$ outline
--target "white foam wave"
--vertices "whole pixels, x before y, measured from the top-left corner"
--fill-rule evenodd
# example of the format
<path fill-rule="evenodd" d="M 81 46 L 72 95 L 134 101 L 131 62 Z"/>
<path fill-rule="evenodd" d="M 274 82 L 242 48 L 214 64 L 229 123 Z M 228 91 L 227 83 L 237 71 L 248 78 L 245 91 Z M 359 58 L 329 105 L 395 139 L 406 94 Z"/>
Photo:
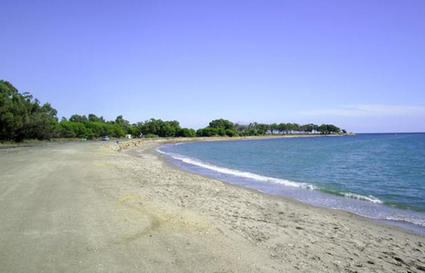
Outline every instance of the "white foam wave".
<path fill-rule="evenodd" d="M 424 227 L 425 227 L 425 220 L 423 219 L 417 219 L 413 217 L 407 217 L 400 215 L 399 216 L 395 215 L 396 216 L 389 216 L 385 217 L 385 220 L 401 222 L 405 222 L 417 225 Z"/>
<path fill-rule="evenodd" d="M 371 195 L 368 195 L 368 196 L 352 193 L 342 193 L 344 197 L 360 200 L 366 201 L 378 204 L 382 204 L 383 202 L 379 199 Z"/>
<path fill-rule="evenodd" d="M 294 187 L 313 190 L 317 188 L 313 185 L 305 183 L 301 183 L 288 180 L 259 175 L 254 173 L 221 167 L 204 162 L 194 159 L 171 153 L 165 152 L 157 148 L 158 153 L 165 154 L 176 160 L 178 160 L 185 163 L 203 168 L 224 174 L 229 175 L 245 178 L 251 179 L 259 181 L 274 183 Z"/>
<path fill-rule="evenodd" d="M 169 154 L 165 152 L 164 152 L 158 148 L 157 147 L 156 151 L 161 154 Z"/>
<path fill-rule="evenodd" d="M 191 158 L 176 154 L 162 151 L 161 149 L 157 148 L 157 152 L 168 156 L 174 159 L 185 163 L 218 172 L 224 174 L 261 181 L 275 183 L 298 188 L 313 190 L 319 189 L 313 185 L 305 183 L 301 183 L 288 180 L 264 176 L 248 172 L 241 171 L 217 166 Z M 353 212 L 357 214 L 379 220 L 385 220 L 399 222 L 403 222 L 425 227 L 425 219 L 422 217 L 418 217 L 414 215 L 382 215 L 377 217 L 369 214 L 364 214 L 357 212 Z M 347 192 L 341 194 L 346 198 L 350 198 L 382 205 L 383 202 L 379 199 L 371 195 L 368 196 Z"/>
<path fill-rule="evenodd" d="M 217 166 L 191 158 L 176 154 L 163 151 L 158 148 L 157 150 L 159 153 L 167 155 L 174 159 L 185 163 L 218 172 L 224 174 L 261 181 L 273 183 L 280 184 L 287 186 L 295 187 L 304 189 L 315 190 L 320 189 L 313 185 L 305 183 L 291 181 L 289 180 L 271 177 L 259 175 L 254 173 L 236 170 Z M 366 196 L 349 192 L 343 192 L 342 195 L 347 198 L 355 199 L 369 202 L 377 204 L 382 204 L 383 202 L 379 199 L 371 195 Z"/>

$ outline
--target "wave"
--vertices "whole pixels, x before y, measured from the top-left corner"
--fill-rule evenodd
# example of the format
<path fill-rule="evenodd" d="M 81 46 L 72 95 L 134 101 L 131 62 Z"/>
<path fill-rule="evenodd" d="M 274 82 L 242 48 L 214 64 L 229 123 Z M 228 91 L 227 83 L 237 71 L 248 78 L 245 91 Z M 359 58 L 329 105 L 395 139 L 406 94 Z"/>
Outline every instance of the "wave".
<path fill-rule="evenodd" d="M 367 196 L 348 192 L 344 192 L 341 194 L 345 197 L 360 200 L 366 201 L 379 204 L 380 204 L 384 203 L 379 199 L 371 195 L 369 195 Z"/>
<path fill-rule="evenodd" d="M 187 164 L 196 166 L 223 174 L 250 179 L 258 181 L 268 182 L 272 183 L 281 184 L 287 186 L 294 187 L 311 190 L 319 190 L 324 192 L 341 196 L 348 198 L 360 200 L 369 202 L 377 204 L 381 204 L 384 202 L 379 199 L 371 195 L 362 195 L 354 193 L 348 192 L 342 192 L 326 189 L 322 189 L 314 185 L 306 183 L 292 181 L 284 179 L 271 177 L 260 175 L 254 173 L 227 168 L 218 166 L 195 159 L 177 154 L 163 151 L 157 148 L 157 152 L 164 154 L 174 159 L 182 162 Z"/>
<path fill-rule="evenodd" d="M 315 190 L 330 194 L 336 195 L 347 198 L 359 200 L 376 204 L 384 204 L 384 202 L 376 197 L 371 195 L 362 195 L 354 193 L 337 191 L 318 187 L 314 185 L 306 183 L 298 182 L 277 178 L 259 175 L 254 173 L 221 167 L 195 159 L 178 154 L 162 151 L 159 146 L 156 150 L 158 153 L 163 154 L 175 160 L 191 165 L 210 170 L 223 174 L 260 181 L 279 184 L 286 186 L 294 187 L 302 189 Z M 360 212 L 352 211 L 353 213 L 378 220 L 385 220 L 394 222 L 407 223 L 425 227 L 425 220 L 421 217 L 416 217 L 413 215 L 381 215 L 379 218 L 371 214 L 364 214 Z"/>
<path fill-rule="evenodd" d="M 223 174 L 235 176 L 245 178 L 251 179 L 259 181 L 268 182 L 294 187 L 312 190 L 316 190 L 316 186 L 309 184 L 305 183 L 301 183 L 288 180 L 265 176 L 264 176 L 249 172 L 236 170 L 218 166 L 214 165 L 195 159 L 187 157 L 172 153 L 162 151 L 158 147 L 157 152 L 164 154 L 176 160 L 178 160 L 184 163 L 196 166 L 217 172 Z"/>
<path fill-rule="evenodd" d="M 383 201 L 382 201 L 374 196 L 372 195 L 364 195 L 348 192 L 344 192 L 330 189 L 318 188 L 319 191 L 330 194 L 337 195 L 343 197 L 359 200 L 366 201 L 377 204 L 383 204 Z"/>
<path fill-rule="evenodd" d="M 411 218 L 413 217 L 407 217 L 400 215 L 398 216 L 389 216 L 385 217 L 385 220 L 399 222 L 403 222 L 412 224 L 420 226 L 425 227 L 425 220 L 421 219 Z"/>

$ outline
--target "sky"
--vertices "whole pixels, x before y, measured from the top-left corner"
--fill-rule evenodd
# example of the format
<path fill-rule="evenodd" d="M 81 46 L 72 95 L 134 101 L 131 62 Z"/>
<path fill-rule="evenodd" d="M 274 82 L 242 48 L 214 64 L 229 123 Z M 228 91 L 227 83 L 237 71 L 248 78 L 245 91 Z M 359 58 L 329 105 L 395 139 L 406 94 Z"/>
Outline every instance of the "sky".
<path fill-rule="evenodd" d="M 8 80 L 21 91 L 29 91 L 43 103 L 49 101 L 58 111 L 58 117 L 92 113 L 112 119 L 121 114 L 129 121 L 134 122 L 155 118 L 180 121 L 182 126 L 197 128 L 206 126 L 211 119 L 224 118 L 240 123 L 263 122 L 333 123 L 354 132 L 425 132 L 425 0 L 324 0 L 234 1 L 230 0 L 180 1 L 96 1 L 2 0 L 0 22 L 0 79 Z"/>

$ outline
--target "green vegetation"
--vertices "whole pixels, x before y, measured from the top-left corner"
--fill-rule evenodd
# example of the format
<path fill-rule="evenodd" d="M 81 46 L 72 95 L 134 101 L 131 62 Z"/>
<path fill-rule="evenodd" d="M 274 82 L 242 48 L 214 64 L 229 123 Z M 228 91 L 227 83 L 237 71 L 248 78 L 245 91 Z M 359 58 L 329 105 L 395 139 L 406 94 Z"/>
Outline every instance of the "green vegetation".
<path fill-rule="evenodd" d="M 208 127 L 201 129 L 199 129 L 196 133 L 197 136 L 207 137 L 212 136 L 238 136 L 238 134 L 233 123 L 227 120 L 222 119 L 218 119 L 210 122 Z"/>
<path fill-rule="evenodd" d="M 247 125 L 235 124 L 228 120 L 218 119 L 211 121 L 207 127 L 197 130 L 186 128 L 181 128 L 178 121 L 164 121 L 160 119 L 152 119 L 142 122 L 131 124 L 120 115 L 114 121 L 106 121 L 102 116 L 98 117 L 94 114 L 84 115 L 72 115 L 68 120 L 64 117 L 58 123 L 57 112 L 48 102 L 42 105 L 27 92 L 21 94 L 13 85 L 6 81 L 0 80 L 0 140 L 13 141 L 21 141 L 25 139 L 38 139 L 42 140 L 54 138 L 79 138 L 94 139 L 106 136 L 119 138 L 129 135 L 136 137 L 195 137 L 226 136 L 230 137 L 241 136 L 250 136 L 272 134 L 337 134 L 346 132 L 331 124 L 316 125 L 312 124 L 301 125 L 294 123 L 267 124 L 257 123 L 251 123 Z"/>
<path fill-rule="evenodd" d="M 0 80 L 0 140 L 10 140 L 21 141 L 24 139 L 48 139 L 54 136 L 55 128 L 57 123 L 56 110 L 52 108 L 50 104 L 40 105 L 40 102 L 32 97 L 29 93 L 20 94 L 17 89 L 8 82 Z"/>
<path fill-rule="evenodd" d="M 197 136 L 247 136 L 270 135 L 299 134 L 333 134 L 346 133 L 345 129 L 341 131 L 337 126 L 330 124 L 324 124 L 320 125 L 310 124 L 300 125 L 296 123 L 265 124 L 253 122 L 248 125 L 234 124 L 228 120 L 218 119 L 209 123 L 209 126 L 197 131 Z"/>
<path fill-rule="evenodd" d="M 56 134 L 57 137 L 70 138 L 83 138 L 92 139 L 97 138 L 103 136 L 124 137 L 128 130 L 129 129 L 115 122 L 111 121 L 107 122 L 103 121 L 89 121 L 86 116 L 73 115 L 68 122 L 64 117 L 60 122 L 57 127 Z"/>

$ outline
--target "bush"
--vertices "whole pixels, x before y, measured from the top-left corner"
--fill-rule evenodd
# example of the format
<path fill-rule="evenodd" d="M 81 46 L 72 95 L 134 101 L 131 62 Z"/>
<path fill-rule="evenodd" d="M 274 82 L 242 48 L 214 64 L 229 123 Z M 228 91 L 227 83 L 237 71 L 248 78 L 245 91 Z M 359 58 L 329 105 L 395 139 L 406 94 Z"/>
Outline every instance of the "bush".
<path fill-rule="evenodd" d="M 207 127 L 206 128 L 198 130 L 198 136 L 208 137 L 213 136 L 217 136 L 218 134 L 218 130 L 217 128 Z"/>
<path fill-rule="evenodd" d="M 144 137 L 142 138 L 157 138 L 160 136 L 153 134 L 147 134 L 142 136 Z"/>
<path fill-rule="evenodd" d="M 209 127 L 218 128 L 228 129 L 232 129 L 234 128 L 234 124 L 228 120 L 220 119 L 216 119 L 218 120 L 214 120 L 209 123 Z"/>
<path fill-rule="evenodd" d="M 196 136 L 195 130 L 187 128 L 183 128 L 181 129 L 177 132 L 177 136 L 180 137 L 192 137 Z"/>
<path fill-rule="evenodd" d="M 231 137 L 238 136 L 238 134 L 235 130 L 231 129 L 226 129 L 226 130 L 225 132 L 227 136 Z"/>

